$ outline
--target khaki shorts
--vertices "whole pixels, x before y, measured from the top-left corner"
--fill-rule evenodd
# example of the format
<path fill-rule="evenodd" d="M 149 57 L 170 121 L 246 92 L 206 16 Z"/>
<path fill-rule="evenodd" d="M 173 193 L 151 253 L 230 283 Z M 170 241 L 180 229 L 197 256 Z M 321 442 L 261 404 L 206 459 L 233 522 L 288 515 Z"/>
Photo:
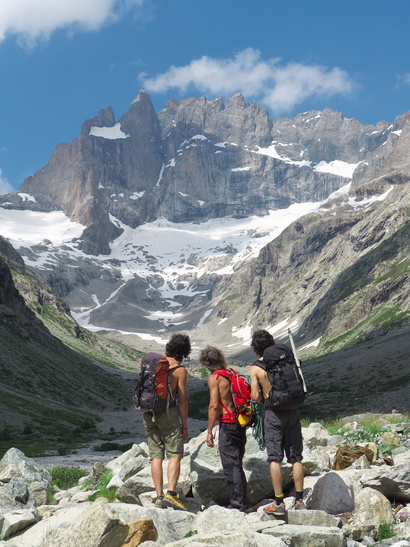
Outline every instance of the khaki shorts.
<path fill-rule="evenodd" d="M 153 416 L 151 412 L 143 412 L 143 419 L 144 425 L 147 431 L 147 440 L 149 449 L 150 459 L 164 459 L 166 454 L 167 458 L 183 458 L 183 442 L 181 426 L 178 406 L 169 408 L 168 416 L 166 412 L 155 415 L 155 421 L 153 421 Z"/>

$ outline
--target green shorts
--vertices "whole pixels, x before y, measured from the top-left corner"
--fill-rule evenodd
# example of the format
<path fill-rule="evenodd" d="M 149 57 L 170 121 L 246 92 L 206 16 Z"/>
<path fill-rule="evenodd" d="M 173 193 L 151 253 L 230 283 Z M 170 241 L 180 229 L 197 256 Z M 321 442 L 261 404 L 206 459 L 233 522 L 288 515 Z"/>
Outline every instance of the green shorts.
<path fill-rule="evenodd" d="M 155 415 L 155 422 L 151 412 L 143 412 L 143 419 L 144 425 L 147 431 L 147 440 L 149 449 L 150 459 L 164 459 L 166 454 L 167 458 L 183 458 L 183 439 L 178 406 L 169 408 L 168 414 L 165 412 Z"/>

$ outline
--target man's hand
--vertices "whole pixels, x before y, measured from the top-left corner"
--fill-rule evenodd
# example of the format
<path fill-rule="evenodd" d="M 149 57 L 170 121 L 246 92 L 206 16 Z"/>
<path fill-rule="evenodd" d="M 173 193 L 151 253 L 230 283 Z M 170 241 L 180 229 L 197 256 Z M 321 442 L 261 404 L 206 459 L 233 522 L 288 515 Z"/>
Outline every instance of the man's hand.
<path fill-rule="evenodd" d="M 180 428 L 182 429 L 182 434 L 183 440 L 186 440 L 188 436 L 188 429 L 189 428 L 185 427 Z"/>
<path fill-rule="evenodd" d="M 214 447 L 214 436 L 212 432 L 208 432 L 207 436 L 206 441 L 208 447 Z"/>

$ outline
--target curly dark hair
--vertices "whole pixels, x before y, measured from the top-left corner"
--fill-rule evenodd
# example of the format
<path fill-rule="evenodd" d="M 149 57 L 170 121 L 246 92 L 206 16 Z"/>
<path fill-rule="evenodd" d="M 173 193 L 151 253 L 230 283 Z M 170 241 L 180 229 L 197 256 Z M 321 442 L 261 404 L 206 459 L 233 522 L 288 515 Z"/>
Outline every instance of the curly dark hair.
<path fill-rule="evenodd" d="M 189 336 L 184 334 L 174 333 L 170 338 L 165 348 L 165 353 L 167 357 L 171 357 L 175 359 L 179 363 L 191 353 L 191 345 Z"/>
<path fill-rule="evenodd" d="M 199 360 L 200 364 L 204 366 L 212 372 L 219 369 L 226 369 L 226 360 L 224 355 L 218 348 L 210 346 L 205 347 L 207 348 L 202 349 L 200 353 Z"/>
<path fill-rule="evenodd" d="M 274 338 L 268 331 L 264 330 L 259 330 L 252 333 L 251 347 L 260 358 L 262 356 L 265 349 L 275 344 Z"/>

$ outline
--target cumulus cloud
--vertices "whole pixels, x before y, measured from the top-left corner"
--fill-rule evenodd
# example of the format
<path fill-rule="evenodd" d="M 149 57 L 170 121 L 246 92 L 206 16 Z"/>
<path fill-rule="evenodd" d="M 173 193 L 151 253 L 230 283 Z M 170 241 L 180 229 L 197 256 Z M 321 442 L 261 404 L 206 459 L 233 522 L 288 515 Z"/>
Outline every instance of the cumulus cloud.
<path fill-rule="evenodd" d="M 13 187 L 11 185 L 5 177 L 3 177 L 1 168 L 0 171 L 0 195 L 2 195 L 10 193 L 14 191 Z"/>
<path fill-rule="evenodd" d="M 126 12 L 142 5 L 145 0 L 0 0 L 0 42 L 12 35 L 16 36 L 19 43 L 28 47 L 33 47 L 40 41 L 48 39 L 56 29 L 69 29 L 73 31 L 87 31 L 98 30 L 103 24 L 115 20 Z"/>
<path fill-rule="evenodd" d="M 171 66 L 168 71 L 151 78 L 147 77 L 146 73 L 140 75 L 140 79 L 147 92 L 165 92 L 171 89 L 176 89 L 183 93 L 192 88 L 196 89 L 205 94 L 226 96 L 240 91 L 248 99 L 252 98 L 263 104 L 275 112 L 283 112 L 288 111 L 304 100 L 311 96 L 329 97 L 335 95 L 347 95 L 355 89 L 356 85 L 346 72 L 338 67 L 330 68 L 318 65 L 305 65 L 298 63 L 282 64 L 280 59 L 275 58 L 262 61 L 260 52 L 252 47 L 239 52 L 233 59 L 216 59 L 205 56 L 193 61 L 188 65 L 179 67 Z"/>

